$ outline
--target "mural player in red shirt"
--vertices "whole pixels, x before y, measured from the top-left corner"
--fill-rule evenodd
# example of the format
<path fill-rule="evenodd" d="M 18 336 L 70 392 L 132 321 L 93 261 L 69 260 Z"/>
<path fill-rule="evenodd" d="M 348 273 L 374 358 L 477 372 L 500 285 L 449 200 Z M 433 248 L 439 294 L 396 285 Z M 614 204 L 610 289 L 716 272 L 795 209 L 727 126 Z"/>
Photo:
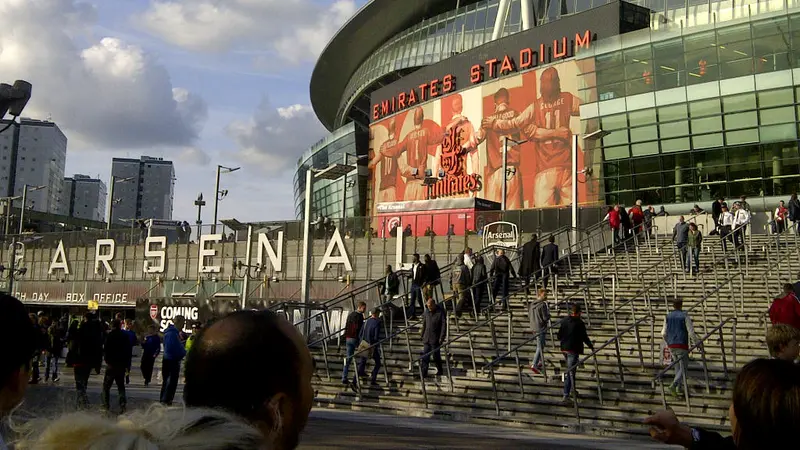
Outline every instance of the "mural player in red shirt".
<path fill-rule="evenodd" d="M 436 148 L 442 144 L 444 134 L 440 127 L 434 123 L 424 126 L 424 113 L 422 107 L 418 107 L 413 111 L 414 129 L 407 134 L 399 144 L 383 153 L 387 156 L 397 157 L 400 163 L 400 173 L 406 180 L 404 200 L 421 200 L 426 199 L 426 188 L 423 184 L 429 151 L 429 147 Z M 399 157 L 401 153 L 405 153 L 405 159 Z"/>
<path fill-rule="evenodd" d="M 391 118 L 388 122 L 388 139 L 382 143 L 378 151 L 369 163 L 369 168 L 374 169 L 380 162 L 380 180 L 377 192 L 375 198 L 376 203 L 389 202 L 397 201 L 396 188 L 398 168 L 397 158 L 392 155 L 392 149 L 397 146 L 398 142 L 396 136 L 395 119 Z"/>
<path fill-rule="evenodd" d="M 570 93 L 561 91 L 559 74 L 555 66 L 543 70 L 540 81 L 541 96 L 520 114 L 512 119 L 495 119 L 490 116 L 484 119 L 481 126 L 504 132 L 519 130 L 524 138 L 533 142 L 536 149 L 536 162 L 538 170 L 534 180 L 534 207 L 565 205 L 572 203 L 571 186 L 572 179 L 571 168 L 571 139 L 570 120 L 572 116 L 579 116 L 580 99 Z"/>
<path fill-rule="evenodd" d="M 514 119 L 519 113 L 509 106 L 510 97 L 507 88 L 500 88 L 494 95 L 495 111 L 483 119 L 481 128 L 475 131 L 472 139 L 465 143 L 464 147 L 477 154 L 477 146 L 485 141 L 487 150 L 487 162 L 485 170 L 484 188 L 486 189 L 486 198 L 493 201 L 502 201 L 503 173 L 503 141 L 506 137 L 516 140 L 520 140 L 518 130 L 506 131 L 501 131 L 486 124 Z M 522 209 L 522 188 L 520 180 L 521 176 L 519 171 L 520 159 L 520 152 L 518 146 L 509 145 L 507 155 L 507 166 L 513 174 L 507 177 L 507 210 Z"/>

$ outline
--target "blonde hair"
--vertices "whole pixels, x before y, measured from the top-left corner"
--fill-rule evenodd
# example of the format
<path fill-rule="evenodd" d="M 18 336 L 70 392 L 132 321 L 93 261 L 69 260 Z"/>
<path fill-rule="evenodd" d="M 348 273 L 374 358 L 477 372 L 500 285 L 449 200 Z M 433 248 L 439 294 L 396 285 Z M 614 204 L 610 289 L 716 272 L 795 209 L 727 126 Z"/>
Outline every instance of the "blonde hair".
<path fill-rule="evenodd" d="M 18 450 L 235 450 L 254 450 L 266 448 L 266 440 L 260 432 L 239 418 L 226 412 L 204 408 L 168 408 L 157 404 L 148 409 L 121 416 L 116 420 L 93 413 L 82 412 L 66 414 L 51 422 L 43 421 L 33 421 L 24 425 L 24 437 L 14 446 Z"/>
<path fill-rule="evenodd" d="M 793 340 L 800 342 L 800 331 L 792 326 L 785 324 L 776 324 L 769 328 L 766 335 L 766 343 L 771 357 L 777 357 L 779 352 L 781 352 Z"/>

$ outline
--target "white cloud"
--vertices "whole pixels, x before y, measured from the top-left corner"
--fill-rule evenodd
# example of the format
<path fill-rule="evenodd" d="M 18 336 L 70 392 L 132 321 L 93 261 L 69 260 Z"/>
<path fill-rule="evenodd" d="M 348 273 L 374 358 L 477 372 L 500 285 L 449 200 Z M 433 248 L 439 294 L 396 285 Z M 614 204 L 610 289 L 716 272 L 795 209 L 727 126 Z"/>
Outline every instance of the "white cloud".
<path fill-rule="evenodd" d="M 211 158 L 207 153 L 200 149 L 196 147 L 185 147 L 177 156 L 177 160 L 184 163 L 201 166 L 205 166 L 209 164 Z"/>
<path fill-rule="evenodd" d="M 99 149 L 126 149 L 156 146 L 189 146 L 195 141 L 206 116 L 206 105 L 202 99 L 182 89 L 174 89 L 166 69 L 142 49 L 115 38 L 91 39 L 91 31 L 96 22 L 96 11 L 90 4 L 74 0 L 4 0 L 0 5 L 0 70 L 6 83 L 18 78 L 25 79 L 33 83 L 33 96 L 23 115 L 43 118 L 48 115 L 66 131 L 69 138 Z"/>
<path fill-rule="evenodd" d="M 234 49 L 244 51 L 262 51 L 277 52 L 281 58 L 294 63 L 315 59 L 338 28 L 356 12 L 355 0 L 337 0 L 330 5 L 324 6 L 312 0 L 230 0 L 223 2 L 216 0 L 152 0 L 148 9 L 136 19 L 140 26 L 170 43 L 190 50 L 216 52 Z"/>
<path fill-rule="evenodd" d="M 293 166 L 305 150 L 324 136 L 327 132 L 317 119 L 309 105 L 294 105 L 283 108 L 275 108 L 265 99 L 261 103 L 252 117 L 244 121 L 234 121 L 226 129 L 228 136 L 234 140 L 239 148 L 236 157 L 246 163 L 260 166 L 267 174 L 275 174 Z"/>

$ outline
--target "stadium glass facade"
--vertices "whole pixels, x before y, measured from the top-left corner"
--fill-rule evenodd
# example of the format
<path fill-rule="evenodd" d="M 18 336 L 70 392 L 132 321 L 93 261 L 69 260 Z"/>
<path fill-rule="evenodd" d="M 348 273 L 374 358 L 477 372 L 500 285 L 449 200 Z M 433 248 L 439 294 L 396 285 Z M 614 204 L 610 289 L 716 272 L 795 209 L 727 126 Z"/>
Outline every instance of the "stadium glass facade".
<path fill-rule="evenodd" d="M 800 83 L 800 1 L 722 1 L 630 1 L 651 10 L 650 28 L 609 37 L 602 36 L 574 59 L 594 59 L 592 71 L 579 74 L 581 129 L 612 132 L 593 148 L 594 172 L 606 203 L 632 204 L 637 198 L 652 204 L 705 203 L 720 195 L 728 197 L 743 195 L 762 198 L 750 203 L 770 210 L 775 202 L 800 188 L 800 157 L 797 143 Z M 458 9 L 420 16 L 417 22 L 377 43 L 355 68 L 339 96 L 335 115 L 319 117 L 332 128 L 353 125 L 354 154 L 369 154 L 370 96 L 374 91 L 405 77 L 418 68 L 446 62 L 456 54 L 475 54 L 476 61 L 485 57 L 478 48 L 491 40 L 498 22 L 503 28 L 501 36 L 513 35 L 609 3 L 605 0 L 571 0 L 567 1 L 510 0 L 506 21 L 497 21 L 501 0 L 464 1 Z M 315 188 L 315 210 L 337 211 L 341 203 L 339 181 Z M 368 214 L 370 175 L 366 175 L 348 201 L 348 217 Z M 295 179 L 297 216 L 301 218 L 304 173 L 309 153 L 301 159 Z M 523 1 L 531 2 L 535 19 L 527 28 L 521 15 Z M 374 0 L 357 14 L 375 14 L 368 7 L 387 3 Z M 346 24 L 335 40 L 351 33 Z"/>

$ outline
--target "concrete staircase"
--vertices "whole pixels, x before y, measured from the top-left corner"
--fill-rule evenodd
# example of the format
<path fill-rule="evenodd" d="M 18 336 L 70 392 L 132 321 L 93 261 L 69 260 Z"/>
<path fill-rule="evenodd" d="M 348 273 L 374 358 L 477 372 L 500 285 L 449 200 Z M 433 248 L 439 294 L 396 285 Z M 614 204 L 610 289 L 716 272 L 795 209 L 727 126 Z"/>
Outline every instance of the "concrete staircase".
<path fill-rule="evenodd" d="M 509 314 L 495 313 L 475 319 L 465 314 L 460 320 L 449 316 L 449 342 L 442 350 L 448 364 L 444 374 L 421 381 L 417 364 L 422 350 L 418 323 L 382 344 L 384 365 L 376 387 L 361 386 L 356 391 L 340 383 L 345 347 L 337 338 L 329 341 L 324 355 L 320 346 L 312 350 L 317 363 L 315 381 L 317 407 L 378 411 L 406 415 L 446 417 L 461 421 L 602 434 L 642 435 L 647 433 L 640 421 L 648 414 L 669 405 L 685 422 L 724 432 L 729 431 L 728 412 L 732 383 L 738 368 L 753 358 L 768 356 L 764 341 L 768 302 L 781 291 L 779 282 L 792 282 L 800 267 L 800 254 L 793 240 L 767 235 L 751 235 L 745 252 L 724 251 L 718 236 L 705 237 L 700 275 L 685 275 L 670 241 L 664 236 L 614 251 L 609 249 L 569 255 L 571 271 L 563 268 L 556 291 L 549 301 L 555 324 L 572 302 L 584 305 L 584 319 L 597 349 L 608 342 L 577 371 L 578 403 L 562 402 L 564 360 L 553 337 L 557 326 L 548 334 L 544 375 L 534 375 L 528 367 L 536 349 L 528 324 L 526 295 L 520 285 L 513 285 Z M 672 299 L 682 299 L 694 322 L 698 336 L 712 335 L 704 342 L 705 365 L 700 350 L 692 352 L 689 367 L 689 399 L 664 396 L 655 376 L 663 369 L 660 330 Z M 666 386 L 672 382 L 673 370 L 664 376 Z M 785 277 L 775 271 L 779 262 Z M 502 355 L 489 370 L 484 367 Z"/>

